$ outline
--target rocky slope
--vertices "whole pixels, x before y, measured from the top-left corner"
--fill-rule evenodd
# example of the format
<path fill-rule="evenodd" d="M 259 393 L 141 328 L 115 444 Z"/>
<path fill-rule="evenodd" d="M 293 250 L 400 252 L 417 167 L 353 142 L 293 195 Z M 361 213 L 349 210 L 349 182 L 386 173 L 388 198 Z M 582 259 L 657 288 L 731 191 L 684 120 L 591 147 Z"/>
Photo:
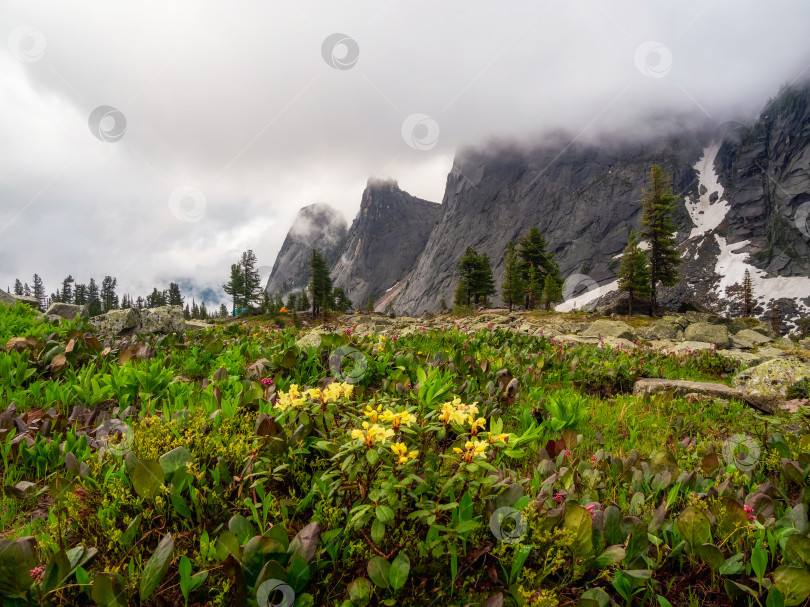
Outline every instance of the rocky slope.
<path fill-rule="evenodd" d="M 760 316 L 772 298 L 785 319 L 810 311 L 810 145 L 810 85 L 784 90 L 751 126 L 727 125 L 717 130 L 682 131 L 679 135 L 646 142 L 571 144 L 568 138 L 549 140 L 531 150 L 511 148 L 468 152 L 457 157 L 447 181 L 441 221 L 431 235 L 407 285 L 402 287 L 394 305 L 399 312 L 417 314 L 438 309 L 441 298 L 450 303 L 456 281 L 455 267 L 466 246 L 471 245 L 490 256 L 497 285 L 502 279 L 505 244 L 536 225 L 545 233 L 566 280 L 562 310 L 584 306 L 616 289 L 615 276 L 629 231 L 639 225 L 641 209 L 639 203 L 650 165 L 659 164 L 673 176 L 673 191 L 683 198 L 677 219 L 681 226 L 677 237 L 682 254 L 681 283 L 663 292 L 662 303 L 676 309 L 686 298 L 699 298 L 722 310 L 731 305 L 724 288 L 742 280 L 745 269 L 751 272 Z"/>
<path fill-rule="evenodd" d="M 297 215 L 279 251 L 265 289 L 272 295 L 278 293 L 286 294 L 292 291 L 305 288 L 309 281 L 310 275 L 309 261 L 312 248 L 316 248 L 332 262 L 336 259 L 345 239 L 347 231 L 347 223 L 340 212 L 326 204 L 313 204 L 302 208 Z"/>
<path fill-rule="evenodd" d="M 331 271 L 333 284 L 344 289 L 348 297 L 358 306 L 366 303 L 370 295 L 377 300 L 412 270 L 431 233 L 441 217 L 441 205 L 414 197 L 400 189 L 396 181 L 369 180 L 362 197 L 359 211 L 350 228 L 342 251 Z"/>

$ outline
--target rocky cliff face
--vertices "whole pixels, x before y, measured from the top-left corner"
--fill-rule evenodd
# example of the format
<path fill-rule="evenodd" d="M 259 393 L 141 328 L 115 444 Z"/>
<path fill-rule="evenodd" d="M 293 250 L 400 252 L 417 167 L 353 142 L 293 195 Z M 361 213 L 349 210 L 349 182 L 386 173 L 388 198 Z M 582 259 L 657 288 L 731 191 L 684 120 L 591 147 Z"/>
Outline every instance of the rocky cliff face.
<path fill-rule="evenodd" d="M 717 131 L 699 130 L 641 144 L 606 142 L 582 145 L 563 138 L 526 150 L 505 148 L 460 154 L 447 180 L 442 219 L 431 235 L 408 283 L 395 299 L 396 310 L 411 314 L 437 309 L 442 298 L 450 305 L 457 278 L 455 266 L 468 244 L 490 256 L 497 285 L 503 277 L 503 254 L 507 242 L 536 225 L 544 232 L 567 281 L 563 292 L 568 301 L 557 309 L 583 306 L 616 289 L 615 275 L 630 229 L 639 227 L 641 210 L 639 202 L 650 165 L 658 164 L 673 176 L 673 191 L 683 198 L 678 213 L 678 241 L 684 262 L 681 268 L 682 282 L 662 292 L 662 304 L 677 307 L 686 297 L 705 299 L 721 310 L 729 304 L 724 288 L 741 281 L 746 268 L 751 273 L 760 316 L 772 298 L 784 317 L 810 312 L 810 108 L 810 85 L 784 90 L 751 126 L 727 125 Z"/>
<path fill-rule="evenodd" d="M 411 271 L 442 214 L 441 205 L 414 197 L 399 188 L 396 181 L 369 180 L 361 200 L 360 208 L 349 230 L 345 244 L 331 271 L 334 286 L 343 288 L 356 307 L 365 304 L 371 295 L 384 306 L 387 300 L 381 298 Z"/>
<path fill-rule="evenodd" d="M 286 294 L 294 290 L 300 290 L 306 287 L 310 278 L 310 256 L 312 248 L 317 248 L 331 263 L 336 259 L 344 242 L 347 231 L 347 222 L 339 211 L 325 204 L 312 204 L 301 209 L 287 235 L 278 254 L 266 286 L 266 291 L 272 294 L 280 293 Z"/>

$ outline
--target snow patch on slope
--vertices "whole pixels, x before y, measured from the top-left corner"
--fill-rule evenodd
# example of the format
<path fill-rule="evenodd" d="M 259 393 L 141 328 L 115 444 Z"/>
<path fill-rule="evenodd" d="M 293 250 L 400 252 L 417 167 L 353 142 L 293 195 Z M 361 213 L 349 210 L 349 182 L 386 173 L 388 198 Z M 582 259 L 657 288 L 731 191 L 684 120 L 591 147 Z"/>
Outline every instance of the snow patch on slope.
<path fill-rule="evenodd" d="M 703 155 L 693 167 L 699 176 L 699 193 L 698 200 L 693 200 L 691 196 L 686 197 L 685 204 L 687 210 L 694 225 L 689 238 L 700 236 L 717 228 L 724 219 L 730 208 L 730 204 L 723 199 L 724 193 L 724 188 L 719 182 L 719 176 L 714 168 L 714 163 L 720 148 L 721 143 L 718 141 L 705 148 Z M 715 192 L 717 196 L 713 203 L 710 199 Z"/>
<path fill-rule="evenodd" d="M 555 307 L 555 311 L 560 312 L 569 312 L 576 309 L 580 309 L 584 306 L 611 292 L 618 290 L 618 280 L 605 284 L 595 288 L 575 297 L 568 299 Z"/>

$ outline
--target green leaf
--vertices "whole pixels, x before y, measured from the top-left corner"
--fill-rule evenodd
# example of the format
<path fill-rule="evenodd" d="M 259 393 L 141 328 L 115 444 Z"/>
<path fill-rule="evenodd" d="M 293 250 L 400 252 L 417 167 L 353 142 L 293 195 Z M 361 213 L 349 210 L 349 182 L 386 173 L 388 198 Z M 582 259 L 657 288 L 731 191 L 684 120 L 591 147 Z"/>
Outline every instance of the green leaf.
<path fill-rule="evenodd" d="M 628 535 L 622 532 L 620 523 L 621 515 L 620 509 L 614 505 L 610 505 L 604 510 L 603 517 L 603 525 L 605 540 L 609 545 L 615 545 L 623 543 Z"/>
<path fill-rule="evenodd" d="M 698 555 L 709 567 L 712 571 L 716 571 L 725 564 L 725 558 L 719 548 L 709 543 L 705 543 L 697 547 L 696 551 Z"/>
<path fill-rule="evenodd" d="M 189 451 L 184 446 L 180 446 L 159 457 L 159 461 L 166 479 L 170 479 L 175 472 L 181 468 L 186 469 L 186 464 L 194 461 Z"/>
<path fill-rule="evenodd" d="M 251 522 L 247 520 L 243 515 L 235 514 L 229 521 L 228 526 L 229 530 L 235 534 L 240 545 L 243 545 L 256 534 L 255 528 Z"/>
<path fill-rule="evenodd" d="M 162 467 L 158 462 L 150 461 L 138 461 L 132 473 L 132 482 L 135 492 L 141 497 L 148 499 L 152 499 L 159 493 L 164 481 L 164 476 Z"/>
<path fill-rule="evenodd" d="M 682 511 L 677 520 L 677 526 L 680 533 L 694 551 L 697 546 L 711 542 L 711 535 L 710 522 L 705 513 L 693 506 L 689 506 Z"/>
<path fill-rule="evenodd" d="M 805 568 L 785 565 L 782 565 L 774 571 L 773 576 L 774 585 L 784 596 L 786 606 L 792 606 L 799 605 L 805 601 L 810 595 L 810 573 Z"/>
<path fill-rule="evenodd" d="M 591 516 L 587 509 L 579 505 L 574 504 L 570 504 L 567 509 L 565 515 L 564 528 L 572 533 L 574 537 L 573 543 L 570 548 L 575 559 L 580 559 L 590 557 L 593 551 L 593 538 L 592 521 Z"/>
<path fill-rule="evenodd" d="M 92 584 L 91 595 L 92 600 L 98 605 L 105 607 L 125 607 L 128 601 L 127 598 L 126 586 L 123 578 L 119 574 L 108 572 L 100 572 L 95 574 Z"/>
<path fill-rule="evenodd" d="M 371 533 L 372 541 L 378 544 L 384 539 L 386 531 L 384 522 L 383 524 L 380 520 L 376 519 L 372 522 Z"/>
<path fill-rule="evenodd" d="M 228 530 L 219 535 L 215 543 L 215 549 L 218 560 L 223 561 L 230 555 L 233 555 L 238 561 L 240 558 L 240 544 L 238 539 L 234 533 Z"/>
<path fill-rule="evenodd" d="M 374 556 L 369 562 L 367 566 L 367 570 L 369 577 L 374 584 L 381 588 L 387 589 L 389 586 L 389 578 L 390 564 L 387 560 L 380 556 Z"/>
<path fill-rule="evenodd" d="M 513 561 L 509 577 L 510 582 L 515 582 L 531 550 L 531 545 L 521 545 L 518 549 Z"/>
<path fill-rule="evenodd" d="M 742 562 L 744 554 L 738 553 L 726 559 L 723 565 L 718 570 L 719 574 L 724 575 L 738 575 L 743 569 L 743 564 Z"/>
<path fill-rule="evenodd" d="M 376 466 L 379 461 L 379 456 L 375 449 L 368 449 L 365 455 L 366 459 L 371 466 Z"/>
<path fill-rule="evenodd" d="M 391 564 L 389 575 L 389 583 L 394 590 L 398 590 L 403 587 L 407 579 L 410 569 L 410 560 L 406 553 L 402 551 L 395 558 Z"/>
<path fill-rule="evenodd" d="M 785 558 L 792 564 L 799 565 L 810 565 L 810 538 L 799 534 L 793 533 L 787 539 L 784 549 Z"/>
<path fill-rule="evenodd" d="M 307 562 L 301 554 L 297 552 L 291 556 L 286 578 L 288 583 L 296 594 L 302 591 L 307 585 L 311 577 L 311 571 Z"/>
<path fill-rule="evenodd" d="M 68 557 L 64 551 L 60 550 L 50 559 L 43 574 L 43 580 L 41 584 L 42 593 L 46 594 L 55 589 L 61 586 L 64 581 L 69 575 L 71 571 L 71 566 Z"/>
<path fill-rule="evenodd" d="M 578 604 L 578 607 L 607 607 L 610 603 L 610 596 L 601 588 L 591 588 L 583 593 Z"/>
<path fill-rule="evenodd" d="M 602 569 L 620 562 L 624 559 L 626 555 L 625 548 L 620 545 L 614 545 L 607 548 L 597 557 L 593 560 L 593 567 L 596 569 Z"/>
<path fill-rule="evenodd" d="M 375 512 L 377 518 L 381 523 L 386 524 L 393 522 L 395 516 L 393 510 L 389 506 L 380 504 L 376 507 Z"/>
<path fill-rule="evenodd" d="M 353 605 L 357 607 L 364 607 L 368 604 L 373 587 L 370 581 L 366 578 L 357 578 L 348 585 L 348 591 L 349 597 Z"/>
<path fill-rule="evenodd" d="M 139 595 L 142 602 L 146 600 L 157 588 L 165 575 L 171 562 L 174 545 L 174 540 L 171 534 L 167 533 L 161 540 L 153 554 L 147 562 L 141 575 Z"/>
<path fill-rule="evenodd" d="M 127 528 L 121 537 L 120 541 L 124 548 L 131 546 L 135 539 L 143 514 L 138 514 L 129 524 Z"/>

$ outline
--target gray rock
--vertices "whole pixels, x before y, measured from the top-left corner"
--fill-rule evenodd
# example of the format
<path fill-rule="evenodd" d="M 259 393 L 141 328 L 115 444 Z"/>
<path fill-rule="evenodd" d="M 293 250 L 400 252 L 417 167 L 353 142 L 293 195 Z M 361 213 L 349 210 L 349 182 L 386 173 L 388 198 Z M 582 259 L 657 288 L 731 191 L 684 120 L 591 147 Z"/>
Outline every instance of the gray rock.
<path fill-rule="evenodd" d="M 694 393 L 724 400 L 743 399 L 741 391 L 722 384 L 705 382 L 651 378 L 645 378 L 635 381 L 633 393 L 640 396 L 649 396 L 655 394 L 669 393 L 677 397 L 681 397 Z"/>
<path fill-rule="evenodd" d="M 299 531 L 290 543 L 288 551 L 292 553 L 298 552 L 307 562 L 311 561 L 318 549 L 320 538 L 320 530 L 318 522 L 310 522 Z"/>
<path fill-rule="evenodd" d="M 756 346 L 753 342 L 746 340 L 738 335 L 732 335 L 731 338 L 732 345 L 736 348 L 745 349 L 752 349 Z"/>
<path fill-rule="evenodd" d="M 636 338 L 635 330 L 627 324 L 621 321 L 614 321 L 601 319 L 594 322 L 588 327 L 582 335 L 588 337 L 607 337 L 620 338 L 628 340 L 632 340 Z"/>
<path fill-rule="evenodd" d="M 10 307 L 16 305 L 18 299 L 14 295 L 4 290 L 0 289 L 0 304 Z"/>
<path fill-rule="evenodd" d="M 214 324 L 209 324 L 204 321 L 195 319 L 190 319 L 184 321 L 184 327 L 185 331 L 203 330 L 211 328 L 215 326 Z"/>
<path fill-rule="evenodd" d="M 311 347 L 320 347 L 322 339 L 319 333 L 312 331 L 305 335 L 296 342 L 296 346 L 301 349 L 305 349 Z"/>
<path fill-rule="evenodd" d="M 258 381 L 264 376 L 266 371 L 270 366 L 270 361 L 264 357 L 256 361 L 247 367 L 246 372 L 246 378 L 254 381 Z"/>
<path fill-rule="evenodd" d="M 785 350 L 793 350 L 797 348 L 797 344 L 787 337 L 783 337 L 777 341 L 775 345 L 779 348 Z"/>
<path fill-rule="evenodd" d="M 38 310 L 39 308 L 39 304 L 38 300 L 34 297 L 30 296 L 26 296 L 15 296 L 17 301 L 27 305 L 33 309 Z"/>
<path fill-rule="evenodd" d="M 96 327 L 102 335 L 117 336 L 124 332 L 131 331 L 139 326 L 141 319 L 141 315 L 137 309 L 131 308 L 126 309 L 111 310 L 104 314 L 92 318 L 90 322 Z"/>
<path fill-rule="evenodd" d="M 727 348 L 731 343 L 729 337 L 727 327 L 717 324 L 712 324 L 705 322 L 697 322 L 699 323 L 690 324 L 686 329 L 684 333 L 684 339 L 687 341 L 708 342 L 716 345 L 718 349 Z"/>
<path fill-rule="evenodd" d="M 744 340 L 755 345 L 759 345 L 773 341 L 770 337 L 762 334 L 761 332 L 749 329 L 745 329 L 736 333 L 734 337 Z"/>
<path fill-rule="evenodd" d="M 769 360 L 749 369 L 742 371 L 732 381 L 732 386 L 743 390 L 748 395 L 764 402 L 784 400 L 788 386 L 793 382 L 810 377 L 810 364 L 796 357 L 783 357 L 776 359 Z"/>
<path fill-rule="evenodd" d="M 668 315 L 649 326 L 643 332 L 643 338 L 650 340 L 675 340 L 681 338 L 684 330 L 689 324 L 687 319 L 681 316 L 674 316 Z"/>
<path fill-rule="evenodd" d="M 55 315 L 65 319 L 73 320 L 78 315 L 82 317 L 88 317 L 89 315 L 87 306 L 64 303 L 52 303 L 45 312 L 46 316 Z"/>
<path fill-rule="evenodd" d="M 803 339 L 799 341 L 799 348 L 803 350 L 810 350 L 810 337 Z"/>
<path fill-rule="evenodd" d="M 162 334 L 178 333 L 181 334 L 184 332 L 185 320 L 183 316 L 183 311 L 181 306 L 163 306 L 154 308 L 144 309 L 140 310 L 141 320 L 137 333 Z"/>
<path fill-rule="evenodd" d="M 676 344 L 675 347 L 670 351 L 680 353 L 702 350 L 708 350 L 714 348 L 714 344 L 708 342 L 698 341 L 687 341 Z"/>

